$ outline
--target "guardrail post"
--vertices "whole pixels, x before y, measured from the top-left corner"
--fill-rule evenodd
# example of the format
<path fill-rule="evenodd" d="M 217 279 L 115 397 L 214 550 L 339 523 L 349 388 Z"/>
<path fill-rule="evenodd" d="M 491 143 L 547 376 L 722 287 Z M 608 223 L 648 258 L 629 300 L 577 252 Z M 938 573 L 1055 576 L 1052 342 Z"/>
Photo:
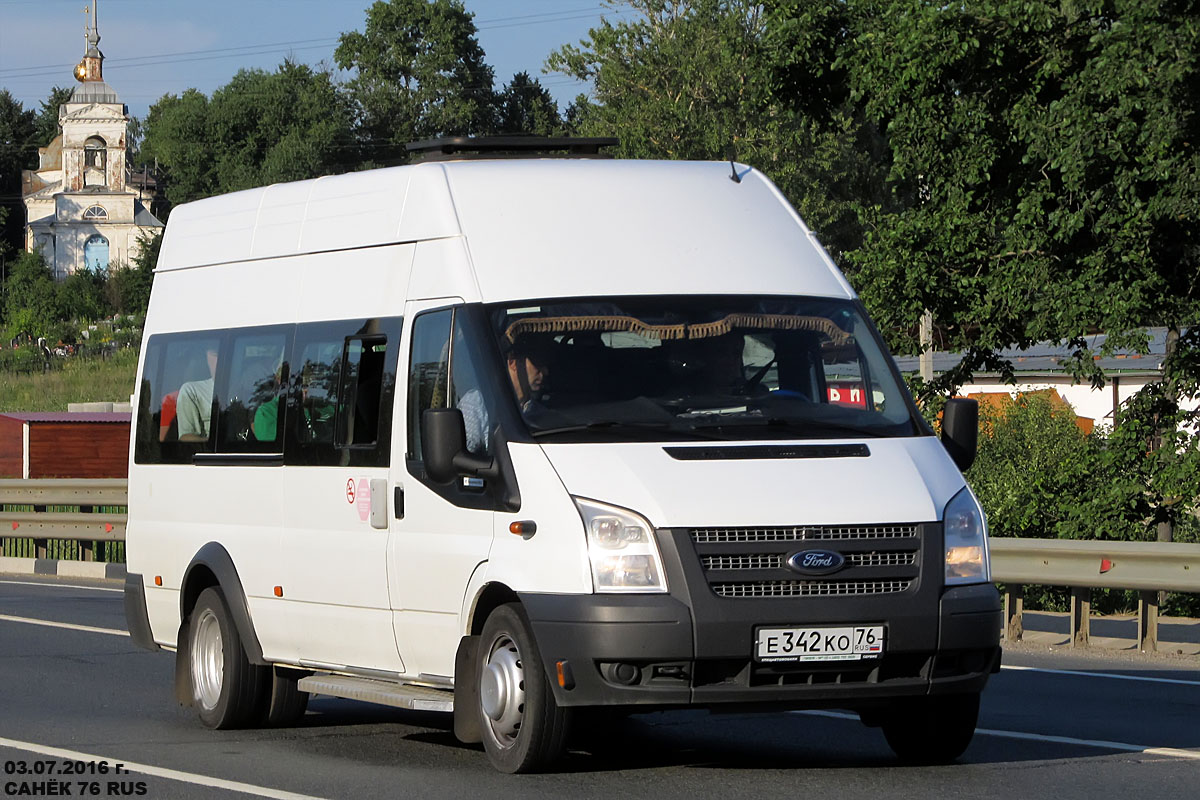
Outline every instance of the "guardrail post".
<path fill-rule="evenodd" d="M 1010 584 L 1006 586 L 1004 603 L 1005 639 L 1014 642 L 1022 640 L 1023 631 L 1023 585 L 1017 584 Z"/>
<path fill-rule="evenodd" d="M 47 558 L 48 539 L 34 539 L 33 541 L 35 549 L 35 558 L 39 559 L 43 559 Z"/>
<path fill-rule="evenodd" d="M 80 560 L 90 562 L 95 561 L 95 542 L 91 541 L 80 540 L 78 543 L 80 551 Z"/>
<path fill-rule="evenodd" d="M 1138 630 L 1137 635 L 1139 652 L 1153 652 L 1157 650 L 1158 638 L 1157 634 L 1159 593 L 1151 591 L 1139 592 L 1138 615 Z"/>
<path fill-rule="evenodd" d="M 1072 647 L 1088 647 L 1090 638 L 1090 599 L 1091 589 L 1082 587 L 1071 587 L 1071 623 L 1070 638 Z"/>

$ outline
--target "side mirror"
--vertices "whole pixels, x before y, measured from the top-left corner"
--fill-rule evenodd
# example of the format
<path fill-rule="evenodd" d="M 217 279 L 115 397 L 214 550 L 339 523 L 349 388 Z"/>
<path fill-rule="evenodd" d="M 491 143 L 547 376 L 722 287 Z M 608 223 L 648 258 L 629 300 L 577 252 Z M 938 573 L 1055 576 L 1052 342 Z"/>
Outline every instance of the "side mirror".
<path fill-rule="evenodd" d="M 498 474 L 494 459 L 474 456 L 467 450 L 464 419 L 461 410 L 454 408 L 424 409 L 421 420 L 421 450 L 426 472 L 430 479 L 438 483 L 448 483 L 460 475 L 486 477 L 491 478 Z"/>
<path fill-rule="evenodd" d="M 941 437 L 943 445 L 961 472 L 966 472 L 975 460 L 977 452 L 978 426 L 978 403 L 974 400 L 963 398 L 954 398 L 947 401 L 943 411 Z"/>

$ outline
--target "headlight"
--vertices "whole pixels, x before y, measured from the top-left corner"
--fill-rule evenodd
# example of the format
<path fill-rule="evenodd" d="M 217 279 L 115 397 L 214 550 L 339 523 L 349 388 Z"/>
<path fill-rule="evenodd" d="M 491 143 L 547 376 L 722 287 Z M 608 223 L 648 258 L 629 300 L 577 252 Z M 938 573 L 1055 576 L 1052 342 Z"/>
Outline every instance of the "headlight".
<path fill-rule="evenodd" d="M 595 590 L 599 592 L 667 592 L 667 587 L 661 559 L 652 527 L 646 520 L 630 511 L 580 498 L 573 498 L 583 519 Z"/>
<path fill-rule="evenodd" d="M 945 552 L 945 581 L 946 585 L 990 582 L 990 561 L 988 549 L 986 519 L 981 507 L 969 487 L 965 487 L 947 503 L 943 516 Z"/>

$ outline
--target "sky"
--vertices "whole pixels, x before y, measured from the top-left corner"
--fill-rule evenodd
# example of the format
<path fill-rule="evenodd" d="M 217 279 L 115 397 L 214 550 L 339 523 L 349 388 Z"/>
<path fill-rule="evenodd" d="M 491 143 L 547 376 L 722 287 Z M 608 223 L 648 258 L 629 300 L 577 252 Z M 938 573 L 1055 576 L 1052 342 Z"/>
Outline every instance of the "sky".
<path fill-rule="evenodd" d="M 243 68 L 273 69 L 287 56 L 306 64 L 332 63 L 339 33 L 364 29 L 366 0 L 99 0 L 100 49 L 105 55 L 104 76 L 134 116 L 144 118 L 150 105 L 167 93 L 178 94 L 191 87 L 210 94 Z M 614 9 L 600 0 L 464 0 L 468 10 L 474 13 L 479 41 L 495 73 L 498 88 L 520 70 L 538 78 L 559 103 L 561 110 L 588 85 L 559 74 L 543 75 L 545 56 L 565 43 L 577 43 L 604 15 L 611 19 L 629 18 L 631 12 Z M 0 86 L 35 112 L 54 86 L 75 86 L 72 70 L 84 54 L 87 0 L 0 0 Z"/>

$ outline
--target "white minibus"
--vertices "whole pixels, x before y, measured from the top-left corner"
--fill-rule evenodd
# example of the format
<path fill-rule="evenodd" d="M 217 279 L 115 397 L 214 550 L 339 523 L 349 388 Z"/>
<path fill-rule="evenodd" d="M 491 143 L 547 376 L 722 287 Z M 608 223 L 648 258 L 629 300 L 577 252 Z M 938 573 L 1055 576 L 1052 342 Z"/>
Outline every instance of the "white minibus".
<path fill-rule="evenodd" d="M 881 731 L 901 759 L 953 761 L 972 740 L 982 688 L 1000 664 L 1001 606 L 990 573 L 984 513 L 961 474 L 975 456 L 976 417 L 971 401 L 949 401 L 939 440 L 923 419 L 855 292 L 780 192 L 761 173 L 739 163 L 629 161 L 595 157 L 602 140 L 523 140 L 424 142 L 419 163 L 249 190 L 181 205 L 170 216 L 155 275 L 139 369 L 129 471 L 126 612 L 135 643 L 176 653 L 176 694 L 211 728 L 281 725 L 298 719 L 313 694 L 452 713 L 457 738 L 480 744 L 499 771 L 544 769 L 581 733 L 623 714 L 675 708 L 722 710 L 849 709 Z"/>

